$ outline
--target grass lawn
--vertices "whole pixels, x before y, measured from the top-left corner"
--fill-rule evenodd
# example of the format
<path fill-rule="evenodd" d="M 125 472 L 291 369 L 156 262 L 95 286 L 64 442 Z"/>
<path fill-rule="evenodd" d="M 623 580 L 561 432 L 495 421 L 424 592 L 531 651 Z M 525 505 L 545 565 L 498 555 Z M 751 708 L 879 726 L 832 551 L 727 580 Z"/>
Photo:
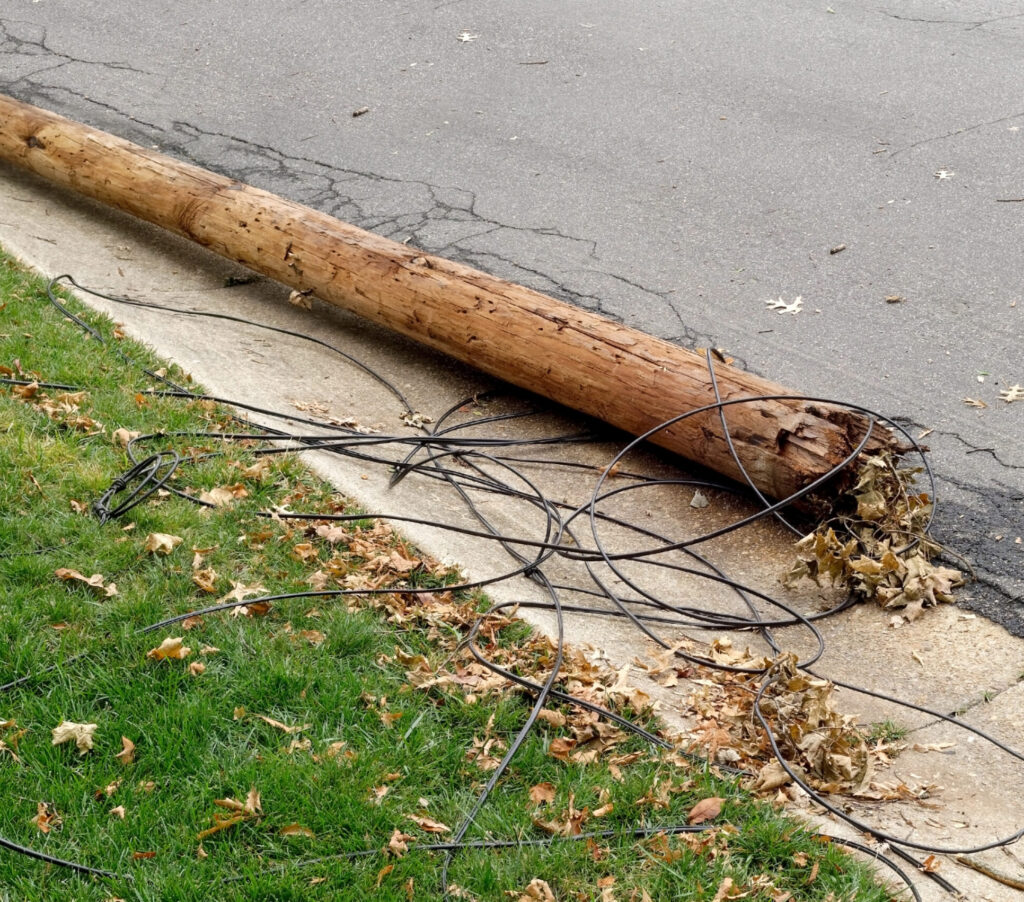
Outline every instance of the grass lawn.
<path fill-rule="evenodd" d="M 324 522 L 259 518 L 276 506 L 324 514 L 349 508 L 291 456 L 256 457 L 260 442 L 223 442 L 202 433 L 239 428 L 224 410 L 206 402 L 151 396 L 143 367 L 187 377 L 117 334 L 113 323 L 93 313 L 82 314 L 107 340 L 90 339 L 46 302 L 45 282 L 0 259 L 0 443 L 0 686 L 29 677 L 0 691 L 0 838 L 43 854 L 115 874 L 97 877 L 0 848 L 0 900 L 440 899 L 445 863 L 451 898 L 551 900 L 883 900 L 891 897 L 865 866 L 741 790 L 739 782 L 652 746 L 577 710 L 553 705 L 531 731 L 466 835 L 466 841 L 511 841 L 505 848 L 422 849 L 453 837 L 531 710 L 532 698 L 499 685 L 457 645 L 485 599 L 447 589 L 459 576 L 424 558 L 386 526 L 365 520 L 339 530 Z M 167 487 L 224 502 L 211 510 L 163 490 L 117 519 L 101 522 L 89 508 L 130 465 L 120 431 L 186 434 L 147 443 L 142 453 L 173 447 L 185 457 Z M 224 599 L 378 583 L 432 593 L 302 598 L 197 618 L 144 634 L 147 625 Z M 493 658 L 543 680 L 552 647 L 518 623 L 495 617 L 480 639 Z M 703 832 L 636 836 L 634 829 L 685 825 L 695 804 L 721 799 Z M 10 384 L 10 380 L 65 384 L 66 389 Z M 571 654 L 568 669 L 587 675 L 583 661 Z"/>

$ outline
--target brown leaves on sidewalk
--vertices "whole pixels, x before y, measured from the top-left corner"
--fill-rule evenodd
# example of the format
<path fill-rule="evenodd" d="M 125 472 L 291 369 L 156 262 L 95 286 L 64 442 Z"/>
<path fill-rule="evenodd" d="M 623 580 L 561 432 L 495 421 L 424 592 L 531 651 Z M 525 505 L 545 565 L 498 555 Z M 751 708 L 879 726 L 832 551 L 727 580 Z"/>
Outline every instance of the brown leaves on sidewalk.
<path fill-rule="evenodd" d="M 757 792 L 768 793 L 794 782 L 789 770 L 818 791 L 879 799 L 896 798 L 884 784 L 875 781 L 876 772 L 891 763 L 885 744 L 867 742 L 867 734 L 852 716 L 839 712 L 833 683 L 813 677 L 797 669 L 795 656 L 786 653 L 772 662 L 766 674 L 714 674 L 714 678 L 701 679 L 688 700 L 689 712 L 700 719 L 689 734 L 692 743 L 712 760 L 736 765 L 756 774 L 749 787 Z M 768 722 L 785 765 L 777 757 L 753 710 L 757 691 L 768 680 L 759 708 Z"/>
<path fill-rule="evenodd" d="M 823 577 L 833 585 L 847 586 L 855 594 L 875 601 L 887 608 L 920 608 L 953 601 L 953 589 L 963 584 L 965 578 L 959 570 L 934 564 L 931 559 L 938 550 L 924 535 L 934 506 L 929 494 L 915 490 L 914 477 L 921 469 L 897 466 L 889 454 L 880 454 L 866 459 L 859 472 L 857 484 L 841 497 L 837 506 L 838 516 L 797 543 L 797 561 L 783 579 L 790 587 L 806 577 L 820 585 Z"/>

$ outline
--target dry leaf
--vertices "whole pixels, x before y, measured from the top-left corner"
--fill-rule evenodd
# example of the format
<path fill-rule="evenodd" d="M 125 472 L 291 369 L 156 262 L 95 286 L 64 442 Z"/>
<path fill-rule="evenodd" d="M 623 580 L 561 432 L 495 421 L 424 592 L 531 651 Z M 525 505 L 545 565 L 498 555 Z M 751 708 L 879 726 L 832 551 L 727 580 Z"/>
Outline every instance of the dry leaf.
<path fill-rule="evenodd" d="M 215 799 L 213 804 L 232 813 L 228 814 L 215 813 L 212 817 L 213 826 L 197 834 L 197 839 L 201 840 L 246 821 L 256 820 L 262 816 L 262 812 L 260 796 L 254 786 L 249 792 L 244 803 L 233 798 Z"/>
<path fill-rule="evenodd" d="M 1008 403 L 1024 400 L 1024 388 L 1019 384 L 1015 384 L 1008 389 L 999 391 L 1000 400 L 1001 399 Z"/>
<path fill-rule="evenodd" d="M 61 818 L 51 806 L 48 802 L 39 802 L 37 805 L 37 815 L 29 820 L 43 833 L 48 834 L 53 829 L 60 826 L 62 822 Z"/>
<path fill-rule="evenodd" d="M 556 795 L 556 788 L 551 782 L 544 782 L 535 785 L 529 789 L 529 798 L 537 805 L 553 803 Z"/>
<path fill-rule="evenodd" d="M 173 535 L 161 533 L 150 533 L 146 538 L 144 545 L 144 550 L 150 553 L 166 556 L 170 554 L 183 541 L 181 537 Z"/>
<path fill-rule="evenodd" d="M 215 507 L 224 507 L 232 505 L 238 500 L 248 496 L 248 491 L 241 483 L 230 486 L 221 486 L 200 493 L 199 500 Z"/>
<path fill-rule="evenodd" d="M 240 463 L 234 464 L 241 472 L 245 477 L 255 479 L 261 481 L 269 475 L 272 467 L 272 463 L 269 457 L 261 457 L 250 466 L 244 466 Z"/>
<path fill-rule="evenodd" d="M 135 759 L 135 745 L 131 740 L 124 736 L 121 737 L 122 745 L 122 750 L 118 753 L 114 755 L 124 765 L 128 765 L 133 763 Z"/>
<path fill-rule="evenodd" d="M 8 754 L 14 762 L 20 762 L 20 759 L 16 753 L 4 740 L 0 740 L 0 754 Z"/>
<path fill-rule="evenodd" d="M 100 574 L 94 574 L 88 577 L 76 570 L 67 568 L 59 568 L 54 572 L 58 578 L 65 581 L 74 580 L 81 581 L 90 587 L 106 597 L 111 597 L 118 594 L 116 584 L 113 583 L 105 584 L 105 578 Z"/>
<path fill-rule="evenodd" d="M 200 588 L 204 591 L 211 594 L 215 593 L 216 589 L 215 585 L 217 578 L 217 574 L 214 568 L 207 568 L 194 571 L 192 577 L 192 581 Z"/>
<path fill-rule="evenodd" d="M 196 661 L 189 664 L 189 673 L 194 676 L 202 675 L 206 669 L 206 664 Z"/>
<path fill-rule="evenodd" d="M 391 837 L 388 843 L 388 851 L 397 858 L 401 858 L 408 850 L 408 842 L 415 841 L 416 837 L 412 835 L 404 833 L 397 829 L 394 829 Z"/>
<path fill-rule="evenodd" d="M 232 609 L 232 616 L 237 618 L 243 615 L 252 618 L 265 616 L 271 611 L 272 606 L 269 602 L 263 601 L 256 601 Z"/>
<path fill-rule="evenodd" d="M 192 649 L 183 645 L 184 638 L 180 637 L 168 637 L 163 641 L 159 647 L 149 650 L 146 655 L 147 659 L 157 660 L 174 659 L 181 660 L 187 657 L 191 653 Z"/>
<path fill-rule="evenodd" d="M 122 427 L 115 430 L 112 434 L 112 442 L 126 448 L 129 442 L 139 437 L 142 433 L 138 431 L 132 431 Z"/>
<path fill-rule="evenodd" d="M 785 302 L 781 296 L 777 300 L 773 299 L 766 300 L 765 303 L 770 310 L 774 310 L 780 314 L 798 314 L 802 309 L 802 296 L 796 296 L 791 303 Z"/>
<path fill-rule="evenodd" d="M 542 709 L 538 714 L 538 719 L 543 721 L 556 728 L 560 728 L 566 726 L 567 718 L 563 713 L 548 709 Z"/>
<path fill-rule="evenodd" d="M 52 730 L 52 745 L 56 746 L 69 741 L 74 740 L 80 754 L 84 754 L 93 748 L 93 736 L 98 724 L 86 724 L 64 721 Z"/>
<path fill-rule="evenodd" d="M 430 833 L 447 833 L 451 832 L 451 828 L 444 824 L 426 817 L 408 814 L 405 817 L 418 825 L 423 830 Z"/>
<path fill-rule="evenodd" d="M 549 884 L 545 880 L 538 878 L 534 878 L 519 897 L 516 902 L 557 902 L 556 898 Z"/>
<path fill-rule="evenodd" d="M 548 754 L 562 761 L 568 761 L 570 752 L 577 746 L 577 740 L 561 737 L 557 737 L 550 742 Z"/>
<path fill-rule="evenodd" d="M 109 815 L 117 817 L 123 820 L 126 815 L 126 809 L 122 804 L 111 809 Z"/>
<path fill-rule="evenodd" d="M 123 782 L 119 779 L 114 781 L 113 781 L 101 789 L 97 790 L 94 795 L 97 800 L 101 799 L 105 797 L 109 798 L 114 794 Z"/>
<path fill-rule="evenodd" d="M 375 888 L 379 888 L 384 878 L 390 874 L 394 870 L 394 866 L 392 863 L 381 868 L 377 875 L 375 883 Z"/>
<path fill-rule="evenodd" d="M 724 902 L 732 895 L 732 891 L 734 887 L 734 882 L 731 877 L 725 877 L 717 890 L 712 902 Z"/>
<path fill-rule="evenodd" d="M 279 834 L 284 837 L 297 836 L 302 836 L 310 838 L 315 838 L 315 834 L 312 830 L 297 823 L 293 823 L 280 829 Z"/>
<path fill-rule="evenodd" d="M 718 816 L 725 800 L 719 797 L 710 797 L 702 800 L 695 805 L 690 811 L 688 815 L 688 823 L 692 825 L 704 823 L 705 821 L 712 820 Z"/>
<path fill-rule="evenodd" d="M 311 724 L 304 724 L 292 726 L 287 725 L 279 721 L 264 715 L 258 714 L 254 714 L 250 715 L 259 719 L 271 726 L 287 734 L 294 734 L 311 728 Z"/>
<path fill-rule="evenodd" d="M 246 585 L 242 582 L 238 582 L 231 580 L 232 590 L 224 596 L 217 600 L 217 604 L 225 604 L 234 601 L 242 601 L 252 595 L 262 595 L 267 593 L 267 589 L 260 584 Z"/>

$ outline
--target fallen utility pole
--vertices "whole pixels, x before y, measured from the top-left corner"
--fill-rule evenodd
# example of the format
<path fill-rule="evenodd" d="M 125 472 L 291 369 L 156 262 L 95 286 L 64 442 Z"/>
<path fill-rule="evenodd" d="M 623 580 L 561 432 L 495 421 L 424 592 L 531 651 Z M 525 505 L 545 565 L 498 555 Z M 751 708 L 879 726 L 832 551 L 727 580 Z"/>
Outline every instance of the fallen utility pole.
<path fill-rule="evenodd" d="M 54 182 L 164 228 L 273 279 L 383 325 L 504 380 L 638 435 L 685 412 L 715 402 L 706 361 L 702 356 L 516 284 L 386 239 L 284 198 L 170 157 L 0 94 L 0 157 Z M 845 408 L 799 400 L 767 400 L 725 408 L 735 449 L 752 481 L 766 496 L 785 498 L 841 463 L 866 434 L 868 419 Z M 682 420 L 651 438 L 654 442 L 733 479 L 743 480 L 726 442 L 716 410 Z M 719 389 L 724 400 L 766 395 L 793 394 L 780 386 L 722 363 L 716 366 Z M 897 447 L 890 433 L 876 429 L 869 448 Z"/>

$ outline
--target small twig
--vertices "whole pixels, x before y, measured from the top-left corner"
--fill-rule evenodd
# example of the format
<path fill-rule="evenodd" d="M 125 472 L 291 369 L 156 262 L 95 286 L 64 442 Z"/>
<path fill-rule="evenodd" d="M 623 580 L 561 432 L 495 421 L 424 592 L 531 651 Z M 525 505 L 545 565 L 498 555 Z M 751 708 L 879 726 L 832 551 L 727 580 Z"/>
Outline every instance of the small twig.
<path fill-rule="evenodd" d="M 1024 880 L 1013 878 L 1005 875 L 993 869 L 986 865 L 962 855 L 954 857 L 957 862 L 982 874 L 997 882 L 1018 890 L 1024 892 Z"/>
<path fill-rule="evenodd" d="M 1024 202 L 1024 197 L 1019 197 L 1017 198 L 996 198 L 996 202 L 1008 203 L 1015 202 Z"/>

